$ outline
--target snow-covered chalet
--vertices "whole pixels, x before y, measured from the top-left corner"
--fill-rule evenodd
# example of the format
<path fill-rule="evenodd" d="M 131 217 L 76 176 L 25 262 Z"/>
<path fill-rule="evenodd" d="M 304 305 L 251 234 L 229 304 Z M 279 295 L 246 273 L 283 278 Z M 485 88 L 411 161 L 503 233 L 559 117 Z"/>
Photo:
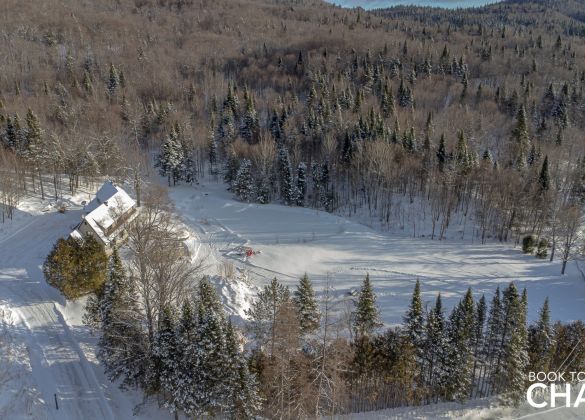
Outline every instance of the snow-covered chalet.
<path fill-rule="evenodd" d="M 125 226 L 136 216 L 136 203 L 121 187 L 110 181 L 106 181 L 100 188 L 96 194 L 95 198 L 88 203 L 85 207 L 81 222 L 75 227 L 69 236 L 77 239 L 81 239 L 86 235 L 91 235 L 101 243 L 103 244 L 107 251 L 111 251 L 111 246 L 124 240 L 126 236 Z"/>

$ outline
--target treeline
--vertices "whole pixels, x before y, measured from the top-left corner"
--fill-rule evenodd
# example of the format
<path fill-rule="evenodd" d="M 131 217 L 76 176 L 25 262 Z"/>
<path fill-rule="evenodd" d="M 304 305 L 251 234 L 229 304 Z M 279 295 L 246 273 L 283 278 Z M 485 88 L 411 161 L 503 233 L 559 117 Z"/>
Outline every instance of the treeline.
<path fill-rule="evenodd" d="M 582 126 L 584 72 L 573 68 L 576 52 L 560 35 L 554 41 L 517 29 L 512 36 L 504 28 L 499 32 L 458 28 L 471 40 L 464 55 L 456 56 L 445 42 L 442 48 L 406 41 L 366 52 L 332 53 L 326 48 L 296 53 L 266 47 L 234 66 L 241 69 L 221 99 L 212 96 L 208 110 L 211 133 L 205 150 L 211 175 L 221 173 L 237 199 L 261 203 L 278 201 L 288 205 L 309 206 L 348 214 L 365 213 L 384 226 L 412 230 L 412 234 L 444 239 L 452 223 L 471 227 L 471 235 L 484 242 L 490 238 L 518 243 L 526 235 L 533 234 L 550 248 L 551 261 L 560 247 L 563 264 L 562 273 L 575 248 L 575 226 L 581 226 L 585 187 L 585 151 L 579 141 L 578 127 Z M 163 142 L 159 162 L 161 174 L 179 181 L 186 166 L 180 158 L 183 147 L 172 130 Z M 488 83 L 477 63 L 501 62 L 504 55 L 525 64 L 512 81 L 491 76 Z M 538 60 L 550 55 L 556 58 L 560 67 L 570 71 L 570 79 L 551 82 L 538 67 Z M 251 69 L 265 68 L 277 81 L 288 80 L 288 84 L 278 85 L 279 95 L 258 87 Z M 445 83 L 448 93 L 442 98 L 427 89 Z M 507 52 L 512 38 L 515 52 Z M 444 99 L 446 110 L 436 111 Z"/>
<path fill-rule="evenodd" d="M 241 331 L 232 324 L 219 301 L 213 286 L 205 277 L 187 287 L 183 293 L 159 307 L 150 327 L 139 280 L 134 269 L 125 269 L 116 250 L 111 257 L 106 282 L 88 302 L 85 321 L 99 332 L 98 357 L 111 380 L 118 380 L 123 388 L 137 387 L 172 412 L 195 416 L 207 415 L 234 418 L 310 418 L 404 406 L 496 396 L 504 404 L 515 404 L 522 401 L 529 371 L 578 370 L 585 366 L 585 325 L 580 321 L 564 324 L 551 322 L 548 298 L 544 303 L 535 322 L 529 325 L 526 318 L 527 292 L 519 291 L 512 282 L 502 291 L 497 287 L 489 305 L 485 296 L 475 299 L 470 289 L 448 314 L 439 295 L 428 309 L 423 301 L 418 280 L 402 326 L 383 330 L 371 279 L 366 275 L 355 302 L 337 297 L 329 283 L 317 297 L 308 275 L 303 276 L 293 292 L 275 279 L 261 291 L 246 314 L 248 319 Z"/>
<path fill-rule="evenodd" d="M 126 273 L 116 250 L 112 256 L 107 280 L 96 297 L 90 299 L 85 319 L 87 323 L 100 331 L 98 356 L 110 380 L 120 380 L 123 388 L 139 387 L 149 396 L 157 396 L 159 403 L 173 412 L 181 411 L 190 416 L 222 414 L 231 418 L 251 418 L 261 407 L 254 376 L 249 373 L 247 363 L 240 347 L 239 336 L 228 319 L 213 287 L 205 278 L 201 279 L 191 298 L 186 298 L 180 308 L 170 305 L 162 308 L 157 321 L 156 331 L 149 346 L 148 331 L 143 324 L 136 285 Z"/>
<path fill-rule="evenodd" d="M 49 14 L 38 20 L 53 22 L 48 27 L 29 21 L 38 12 L 23 14 L 17 1 L 7 5 L 3 26 L 23 56 L 5 50 L 10 59 L 0 85 L 1 183 L 4 214 L 9 216 L 21 196 L 39 191 L 42 198 L 78 188 L 79 180 L 107 176 L 134 182 L 136 191 L 150 174 L 153 153 L 159 170 L 171 183 L 195 183 L 205 170 L 225 179 L 238 199 L 262 203 L 274 201 L 344 213 L 366 215 L 383 227 L 443 239 L 456 223 L 462 235 L 516 242 L 530 234 L 547 241 L 551 258 L 560 254 L 564 263 L 575 254 L 576 227 L 581 226 L 585 173 L 583 131 L 585 42 L 577 34 L 583 24 L 572 18 L 573 6 L 560 1 L 547 5 L 558 11 L 545 22 L 538 18 L 545 10 L 539 2 L 506 3 L 457 13 L 435 9 L 402 8 L 373 13 L 337 8 L 318 1 L 271 2 L 238 0 L 236 9 L 233 2 L 121 2 L 115 7 L 97 2 L 82 8 L 73 1 L 66 5 L 77 12 L 75 23 Z M 120 32 L 119 20 L 126 22 L 127 30 Z M 53 10 L 62 10 L 63 4 L 55 2 Z M 168 27 L 182 28 L 169 34 Z M 71 37 L 78 30 L 84 37 Z"/>
<path fill-rule="evenodd" d="M 526 320 L 527 291 L 519 292 L 513 282 L 501 292 L 497 288 L 489 306 L 483 296 L 475 301 L 470 289 L 447 316 L 439 294 L 429 310 L 424 307 L 418 280 L 402 326 L 378 333 L 382 325 L 369 275 L 364 279 L 357 301 L 345 318 L 332 308 L 331 289 L 326 289 L 322 298 L 315 301 L 309 279 L 305 276 L 292 296 L 289 291 L 275 280 L 261 293 L 249 313 L 257 347 L 251 358 L 259 378 L 261 392 L 267 399 L 265 415 L 272 417 L 289 416 L 294 417 L 330 415 L 446 401 L 459 401 L 497 395 L 503 404 L 515 404 L 521 401 L 526 388 L 528 371 L 580 368 L 585 361 L 582 355 L 574 356 L 583 346 L 580 342 L 585 330 L 582 322 L 551 324 L 548 301 L 544 302 L 537 321 L 529 326 Z M 284 394 L 286 398 L 284 405 L 275 397 Z"/>

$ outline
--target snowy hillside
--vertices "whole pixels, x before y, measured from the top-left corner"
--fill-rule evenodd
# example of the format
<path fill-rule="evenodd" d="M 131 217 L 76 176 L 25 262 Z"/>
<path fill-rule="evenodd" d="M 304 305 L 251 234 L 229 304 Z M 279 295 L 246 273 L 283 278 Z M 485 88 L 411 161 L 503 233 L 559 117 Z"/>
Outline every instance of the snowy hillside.
<path fill-rule="evenodd" d="M 380 233 L 355 222 L 320 211 L 276 205 L 255 205 L 234 201 L 222 184 L 210 183 L 196 187 L 178 187 L 171 190 L 171 196 L 190 236 L 187 244 L 194 258 L 205 258 L 207 269 L 229 312 L 241 320 L 258 288 L 274 276 L 292 288 L 304 272 L 309 273 L 319 291 L 329 275 L 339 301 L 349 299 L 367 271 L 371 275 L 385 322 L 390 325 L 400 322 L 416 279 L 421 279 L 425 301 L 430 302 L 437 292 L 441 292 L 449 306 L 455 303 L 470 285 L 476 293 L 491 294 L 496 287 L 515 280 L 520 287 L 527 287 L 530 298 L 529 316 L 533 317 L 545 296 L 550 296 L 553 319 L 569 320 L 581 318 L 585 295 L 585 282 L 572 264 L 566 277 L 558 275 L 559 264 L 528 257 L 504 244 L 478 245 L 453 241 L 433 241 Z M 40 267 L 52 244 L 71 230 L 81 215 L 81 201 L 91 197 L 87 192 L 68 199 L 68 210 L 61 214 L 54 203 L 31 199 L 23 203 L 13 221 L 3 225 L 0 234 L 0 301 L 4 322 L 3 345 L 0 350 L 3 379 L 0 383 L 0 418 L 69 419 L 131 419 L 134 407 L 142 401 L 138 392 L 122 392 L 105 378 L 95 356 L 95 339 L 82 323 L 83 301 L 67 302 L 56 290 L 45 283 Z M 458 411 L 460 406 L 439 407 L 364 414 L 358 418 L 493 418 L 499 411 L 484 406 Z M 151 404 L 140 409 L 138 418 L 166 419 L 170 415 Z M 249 246 L 257 255 L 246 256 L 243 250 Z"/>
<path fill-rule="evenodd" d="M 199 237 L 213 267 L 223 260 L 231 261 L 243 270 L 248 270 L 255 284 L 262 285 L 275 276 L 283 283 L 293 287 L 303 273 L 307 272 L 318 289 L 323 287 L 328 274 L 339 299 L 345 297 L 358 287 L 366 272 L 370 272 L 384 320 L 388 324 L 400 323 L 417 278 L 421 280 L 424 301 L 430 303 L 440 291 L 448 308 L 460 299 L 469 286 L 478 297 L 483 293 L 490 296 L 498 286 L 502 287 L 513 281 L 521 288 L 527 287 L 529 298 L 528 318 L 533 319 L 545 298 L 550 297 L 553 319 L 566 321 L 580 319 L 585 298 L 585 284 L 574 262 L 570 264 L 567 275 L 561 277 L 559 263 L 523 255 L 518 248 L 512 249 L 510 245 L 496 243 L 484 245 L 454 240 L 434 241 L 378 232 L 364 225 L 324 212 L 305 208 L 251 204 L 234 201 L 224 185 L 210 182 L 196 189 L 184 186 L 172 188 L 171 195 L 184 221 Z M 243 245 L 261 253 L 248 258 L 238 254 Z"/>

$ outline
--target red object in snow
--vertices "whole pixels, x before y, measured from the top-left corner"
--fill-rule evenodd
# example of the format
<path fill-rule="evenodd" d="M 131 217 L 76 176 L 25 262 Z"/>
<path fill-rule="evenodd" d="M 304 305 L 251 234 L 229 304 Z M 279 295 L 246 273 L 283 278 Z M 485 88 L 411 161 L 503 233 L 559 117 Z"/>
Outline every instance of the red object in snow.
<path fill-rule="evenodd" d="M 248 257 L 252 257 L 250 256 L 254 255 L 254 253 L 252 249 L 251 248 L 247 248 L 246 251 L 246 256 Z"/>

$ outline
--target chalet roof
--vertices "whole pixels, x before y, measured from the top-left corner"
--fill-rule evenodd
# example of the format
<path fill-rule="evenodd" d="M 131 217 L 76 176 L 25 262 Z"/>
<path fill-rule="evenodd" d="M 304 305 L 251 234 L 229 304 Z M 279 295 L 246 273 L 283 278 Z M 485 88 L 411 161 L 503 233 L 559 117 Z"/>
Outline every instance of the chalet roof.
<path fill-rule="evenodd" d="M 85 208 L 84 219 L 106 245 L 115 235 L 116 232 L 108 232 L 108 229 L 123 215 L 135 206 L 135 201 L 120 187 L 110 181 L 106 181 L 98 191 L 94 199 L 87 204 Z M 75 231 L 71 233 L 73 237 Z"/>

